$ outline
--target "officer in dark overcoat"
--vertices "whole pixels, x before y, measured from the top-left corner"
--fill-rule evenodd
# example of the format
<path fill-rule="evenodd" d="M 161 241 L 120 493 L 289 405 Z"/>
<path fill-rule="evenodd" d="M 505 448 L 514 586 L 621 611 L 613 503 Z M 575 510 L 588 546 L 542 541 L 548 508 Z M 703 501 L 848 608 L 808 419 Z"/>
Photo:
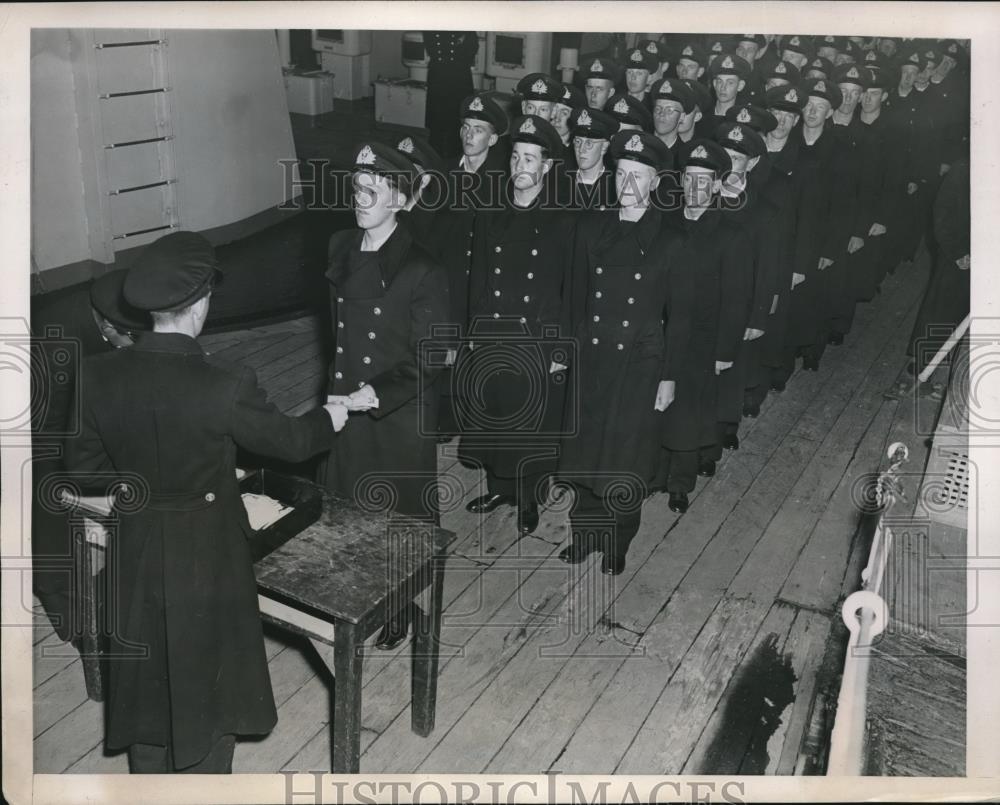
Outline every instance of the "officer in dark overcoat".
<path fill-rule="evenodd" d="M 718 408 L 718 439 L 710 454 L 704 456 L 704 470 L 712 470 L 707 461 L 717 462 L 721 457 L 723 449 L 739 449 L 738 426 L 743 413 L 746 387 L 757 359 L 759 340 L 764 334 L 776 284 L 777 266 L 781 256 L 779 240 L 775 236 L 779 208 L 775 201 L 761 191 L 757 176 L 767 174 L 759 168 L 767 150 L 763 137 L 749 124 L 753 116 L 744 106 L 741 114 L 719 126 L 714 139 L 729 153 L 733 166 L 732 171 L 725 177 L 720 190 L 720 203 L 730 220 L 738 222 L 744 229 L 749 242 L 749 258 L 750 276 L 736 279 L 745 294 L 745 305 L 734 303 L 733 309 L 738 310 L 743 322 L 744 330 L 734 365 L 719 376 Z M 739 293 L 739 288 L 732 288 L 729 293 Z"/>
<path fill-rule="evenodd" d="M 672 230 L 668 258 L 679 271 L 693 274 L 694 294 L 690 337 L 676 369 L 677 395 L 663 419 L 662 445 L 665 451 L 657 487 L 664 485 L 670 494 L 669 507 L 682 514 L 687 509 L 689 492 L 693 491 L 702 457 L 707 461 L 718 439 L 717 401 L 720 374 L 732 368 L 744 335 L 748 279 L 752 277 L 750 244 L 742 226 L 730 219 L 717 203 L 722 177 L 733 167 L 728 153 L 714 141 L 697 139 L 687 144 L 681 149 L 679 166 L 683 172 L 684 208 L 666 215 Z"/>
<path fill-rule="evenodd" d="M 109 674 L 106 743 L 109 748 L 128 747 L 132 772 L 230 772 L 235 736 L 269 733 L 276 721 L 249 547 L 250 527 L 235 474 L 236 447 L 294 463 L 329 448 L 348 414 L 342 406 L 328 405 L 295 418 L 283 415 L 266 398 L 252 371 L 206 355 L 195 339 L 206 319 L 216 263 L 210 244 L 195 232 L 176 232 L 159 239 L 141 254 L 125 279 L 124 296 L 134 307 L 152 311 L 153 331 L 141 335 L 133 347 L 87 359 L 82 366 L 80 436 L 67 442 L 66 466 L 84 484 L 117 490 L 118 523 L 108 542 L 117 620 L 108 655 Z"/>
<path fill-rule="evenodd" d="M 570 127 L 572 134 L 572 144 L 575 154 L 575 167 L 566 172 L 566 182 L 560 186 L 560 190 L 567 198 L 566 207 L 579 210 L 598 210 L 612 206 L 615 200 L 613 173 L 607 169 L 605 160 L 611 138 L 618 130 L 618 122 L 610 115 L 599 110 L 580 108 L 573 111 L 570 117 Z"/>
<path fill-rule="evenodd" d="M 453 349 L 448 355 L 441 384 L 441 406 L 438 426 L 442 441 L 459 432 L 455 416 L 455 386 L 450 377 L 460 336 L 468 326 L 468 281 L 471 264 L 476 216 L 478 211 L 497 207 L 508 174 L 509 164 L 498 139 L 507 132 L 509 122 L 506 111 L 487 93 L 478 93 L 464 99 L 461 105 L 460 137 L 463 151 L 462 157 L 446 161 L 447 202 L 435 215 L 430 241 L 436 244 L 437 256 L 447 271 L 450 309 L 447 325 L 456 334 Z"/>
<path fill-rule="evenodd" d="M 126 271 L 122 269 L 102 275 L 91 283 L 42 297 L 33 297 L 31 305 L 32 355 L 32 527 L 33 589 L 61 640 L 67 641 L 79 637 L 79 624 L 75 623 L 71 592 L 73 545 L 65 510 L 60 501 L 50 500 L 51 481 L 63 473 L 64 439 L 77 431 L 79 423 L 73 411 L 74 390 L 79 379 L 77 359 L 131 346 L 136 333 L 150 329 L 151 324 L 146 313 L 133 308 L 123 299 L 122 290 Z M 67 346 L 78 354 L 66 361 Z"/>
<path fill-rule="evenodd" d="M 847 199 L 854 185 L 844 177 L 852 174 L 848 162 L 849 152 L 840 139 L 829 130 L 829 119 L 842 102 L 841 91 L 833 82 L 822 79 L 811 79 L 803 84 L 802 91 L 808 98 L 803 114 L 803 125 L 799 134 L 799 194 L 794 259 L 795 279 L 802 279 L 790 293 L 788 328 L 786 332 L 784 366 L 790 377 L 797 356 L 802 355 L 804 369 L 816 371 L 828 341 L 829 311 L 829 293 L 834 272 L 844 271 L 846 248 L 850 238 L 851 209 Z"/>
<path fill-rule="evenodd" d="M 624 569 L 628 546 L 640 526 L 641 506 L 658 465 L 660 420 L 675 396 L 675 369 L 685 350 L 692 274 L 674 274 L 675 266 L 667 260 L 668 244 L 662 214 L 650 201 L 660 170 L 669 160 L 668 150 L 654 134 L 628 131 L 614 135 L 611 145 L 612 158 L 616 163 L 621 209 L 581 214 L 575 251 L 575 281 L 584 288 L 575 331 L 578 345 L 578 404 L 566 414 L 571 423 L 559 467 L 559 480 L 572 484 L 576 494 L 570 517 L 572 541 L 558 556 L 567 563 L 580 563 L 593 551 L 602 551 L 602 572 L 616 576 Z"/>
<path fill-rule="evenodd" d="M 521 116 L 512 123 L 511 175 L 502 210 L 482 213 L 477 219 L 470 289 L 470 338 L 459 356 L 454 374 L 460 400 L 461 457 L 485 468 L 487 494 L 468 503 L 469 512 L 488 513 L 505 504 L 518 504 L 518 531 L 529 534 L 538 524 L 538 506 L 547 496 L 546 481 L 555 468 L 570 355 L 567 345 L 570 323 L 571 276 L 574 221 L 570 213 L 552 206 L 546 195 L 545 175 L 553 168 L 551 155 L 561 146 L 558 134 L 548 121 L 536 116 Z"/>
<path fill-rule="evenodd" d="M 456 135 L 459 124 L 459 109 L 461 100 L 474 91 L 471 69 L 479 48 L 478 38 L 475 32 L 441 31 L 423 31 L 424 48 L 429 58 L 425 120 L 425 126 L 430 132 L 430 143 L 443 157 L 452 157 L 461 152 Z"/>
<path fill-rule="evenodd" d="M 360 229 L 337 232 L 330 238 L 328 270 L 335 350 L 329 369 L 328 395 L 347 404 L 353 412 L 349 426 L 325 465 L 324 482 L 327 488 L 371 510 L 386 510 L 435 522 L 438 516 L 436 442 L 439 390 L 434 382 L 441 366 L 427 355 L 426 346 L 449 316 L 448 283 L 445 269 L 416 243 L 398 217 L 419 177 L 416 168 L 405 154 L 376 142 L 363 142 L 354 153 L 355 214 Z M 376 642 L 385 647 L 405 638 L 407 622 L 393 621 Z"/>

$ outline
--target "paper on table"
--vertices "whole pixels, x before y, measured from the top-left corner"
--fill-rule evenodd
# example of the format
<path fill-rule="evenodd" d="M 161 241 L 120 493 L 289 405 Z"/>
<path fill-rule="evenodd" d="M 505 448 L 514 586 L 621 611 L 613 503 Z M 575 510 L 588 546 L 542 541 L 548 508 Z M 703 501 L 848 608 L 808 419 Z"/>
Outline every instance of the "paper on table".
<path fill-rule="evenodd" d="M 252 493 L 242 493 L 242 498 L 251 527 L 256 531 L 268 527 L 293 510 L 292 507 L 286 506 L 268 496 Z"/>

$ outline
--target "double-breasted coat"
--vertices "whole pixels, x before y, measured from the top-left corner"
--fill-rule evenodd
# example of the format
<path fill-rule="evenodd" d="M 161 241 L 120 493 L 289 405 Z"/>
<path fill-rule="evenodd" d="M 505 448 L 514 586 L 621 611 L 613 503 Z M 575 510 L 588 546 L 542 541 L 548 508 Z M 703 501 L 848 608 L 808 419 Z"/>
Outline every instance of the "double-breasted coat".
<path fill-rule="evenodd" d="M 675 399 L 663 417 L 662 445 L 671 451 L 690 451 L 715 444 L 717 437 L 719 377 L 715 373 L 715 362 L 735 362 L 742 342 L 753 271 L 749 238 L 741 225 L 728 219 L 725 210 L 711 208 L 695 220 L 689 220 L 682 211 L 665 215 L 671 229 L 667 257 L 676 281 L 690 282 L 694 290 L 689 313 L 690 319 L 689 334 L 674 370 L 677 385 Z"/>
<path fill-rule="evenodd" d="M 417 245 L 404 225 L 398 222 L 396 228 L 377 252 L 361 251 L 362 230 L 336 232 L 330 239 L 328 272 L 333 326 L 334 354 L 328 372 L 328 395 L 348 395 L 369 384 L 374 389 L 379 403 L 377 409 L 352 413 L 323 470 L 324 486 L 366 507 L 390 509 L 410 516 L 433 516 L 437 513 L 436 434 L 439 391 L 434 382 L 442 366 L 433 345 L 437 326 L 448 321 L 448 284 L 445 270 Z M 389 488 L 391 500 L 384 498 Z"/>
<path fill-rule="evenodd" d="M 660 452 L 658 434 L 664 414 L 654 409 L 659 381 L 676 380 L 676 394 L 684 394 L 679 370 L 687 350 L 694 274 L 680 270 L 668 259 L 669 237 L 661 212 L 651 206 L 637 222 L 621 222 L 618 209 L 581 215 L 577 233 L 574 274 L 581 300 L 575 307 L 579 315 L 575 330 L 579 353 L 577 368 L 578 404 L 567 412 L 568 433 L 559 470 L 560 478 L 589 488 L 599 496 L 614 484 L 650 483 L 655 473 Z"/>
<path fill-rule="evenodd" d="M 567 379 L 566 371 L 549 372 L 552 360 L 569 367 L 574 358 L 569 344 L 572 291 L 572 256 L 575 222 L 572 214 L 547 206 L 542 194 L 527 208 L 518 207 L 506 196 L 503 209 L 477 215 L 469 298 L 470 338 L 459 354 L 454 374 L 455 395 L 462 400 L 458 423 L 462 434 L 460 453 L 463 459 L 482 464 L 499 477 L 512 478 L 519 476 L 518 466 L 530 458 L 530 474 L 548 473 L 555 469 Z"/>
<path fill-rule="evenodd" d="M 460 152 L 458 129 L 461 101 L 474 91 L 471 69 L 478 51 L 478 39 L 475 32 L 445 31 L 422 31 L 424 48 L 429 59 L 425 124 L 430 133 L 430 144 L 443 156 L 448 157 Z"/>
<path fill-rule="evenodd" d="M 106 490 L 117 477 L 128 486 L 118 497 L 119 522 L 110 539 L 109 571 L 116 600 L 109 605 L 117 615 L 109 652 L 107 744 L 112 749 L 138 742 L 170 746 L 179 769 L 199 761 L 223 734 L 267 734 L 276 721 L 247 536 L 252 534 L 235 475 L 236 448 L 296 463 L 331 446 L 335 435 L 327 413 L 319 408 L 298 418 L 286 417 L 267 401 L 252 371 L 206 355 L 194 339 L 180 333 L 144 333 L 133 347 L 87 359 L 82 367 L 80 436 L 67 442 L 66 468 Z"/>

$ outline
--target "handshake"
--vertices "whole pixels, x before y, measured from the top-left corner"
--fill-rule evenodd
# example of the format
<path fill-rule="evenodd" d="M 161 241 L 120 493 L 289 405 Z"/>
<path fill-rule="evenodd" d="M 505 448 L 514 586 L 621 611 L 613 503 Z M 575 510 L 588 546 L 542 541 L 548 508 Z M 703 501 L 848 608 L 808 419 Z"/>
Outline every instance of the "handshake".
<path fill-rule="evenodd" d="M 324 407 L 330 417 L 336 433 L 342 430 L 346 423 L 350 412 L 355 411 L 362 412 L 378 407 L 379 402 L 374 390 L 370 385 L 366 385 L 360 389 L 346 396 L 340 395 L 328 395 Z"/>

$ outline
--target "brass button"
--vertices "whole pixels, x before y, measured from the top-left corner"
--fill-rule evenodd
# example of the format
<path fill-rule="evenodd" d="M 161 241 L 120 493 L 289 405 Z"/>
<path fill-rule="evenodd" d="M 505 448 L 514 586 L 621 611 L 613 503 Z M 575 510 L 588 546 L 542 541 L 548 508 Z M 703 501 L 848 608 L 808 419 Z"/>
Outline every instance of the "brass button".
<path fill-rule="evenodd" d="M 344 298 L 342 297 L 338 297 L 337 300 L 338 303 L 342 303 L 344 302 Z"/>
<path fill-rule="evenodd" d="M 596 345 L 599 343 L 599 339 L 597 337 L 593 337 L 595 338 L 592 338 L 592 344 Z"/>
<path fill-rule="evenodd" d="M 369 356 L 365 356 L 362 358 L 362 362 L 367 365 L 371 363 L 371 359 Z"/>
<path fill-rule="evenodd" d="M 344 351 L 342 346 L 337 346 L 336 351 L 339 354 L 343 354 Z"/>
<path fill-rule="evenodd" d="M 597 274 L 601 274 L 604 272 L 603 271 L 602 267 L 598 267 L 595 269 L 595 273 Z"/>
<path fill-rule="evenodd" d="M 343 378 L 342 372 L 338 371 L 336 372 L 335 373 L 335 379 L 339 379 L 338 380 Z"/>
<path fill-rule="evenodd" d="M 502 250 L 501 246 L 497 245 L 495 248 L 495 252 L 499 254 Z"/>
<path fill-rule="evenodd" d="M 209 492 L 204 495 L 206 501 L 211 503 L 215 501 L 216 496 L 213 492 Z"/>
<path fill-rule="evenodd" d="M 526 276 L 527 276 L 527 279 L 532 280 L 534 276 L 535 275 L 531 272 L 528 272 Z"/>
<path fill-rule="evenodd" d="M 642 275 L 640 274 L 642 273 L 636 273 L 634 276 L 635 280 L 640 280 Z"/>
<path fill-rule="evenodd" d="M 364 387 L 365 384 L 364 381 L 359 381 L 358 383 L 358 387 L 359 389 Z"/>
<path fill-rule="evenodd" d="M 495 290 L 493 294 L 497 297 L 501 296 L 501 291 L 499 290 Z"/>
<path fill-rule="evenodd" d="M 635 298 L 629 297 L 627 301 L 630 305 L 634 304 L 635 300 L 633 299 Z"/>
<path fill-rule="evenodd" d="M 373 332 L 369 332 L 368 335 L 369 339 L 373 340 L 376 338 L 376 334 Z"/>
<path fill-rule="evenodd" d="M 344 328 L 344 322 L 342 321 L 338 321 L 338 328 Z"/>
<path fill-rule="evenodd" d="M 495 267 L 494 269 L 494 273 L 499 275 L 501 273 L 501 269 L 499 267 Z"/>
<path fill-rule="evenodd" d="M 622 322 L 622 326 L 627 328 L 629 326 L 629 322 L 627 320 Z"/>
<path fill-rule="evenodd" d="M 617 346 L 618 351 L 619 350 L 623 350 L 624 348 L 623 344 L 619 343 Z"/>
<path fill-rule="evenodd" d="M 523 301 L 527 303 L 528 302 L 530 301 L 530 296 L 527 295 L 523 297 Z"/>
<path fill-rule="evenodd" d="M 533 256 L 537 256 L 538 252 L 537 249 L 532 249 L 531 251 L 531 255 Z"/>
<path fill-rule="evenodd" d="M 493 318 L 498 319 L 500 316 L 501 315 L 497 312 L 496 311 L 493 315 Z"/>
<path fill-rule="evenodd" d="M 599 322 L 600 318 L 599 315 L 594 315 L 593 317 L 593 321 L 595 322 Z"/>
<path fill-rule="evenodd" d="M 381 315 L 381 311 L 382 312 L 380 307 L 377 307 L 373 308 L 373 313 L 376 315 Z"/>

